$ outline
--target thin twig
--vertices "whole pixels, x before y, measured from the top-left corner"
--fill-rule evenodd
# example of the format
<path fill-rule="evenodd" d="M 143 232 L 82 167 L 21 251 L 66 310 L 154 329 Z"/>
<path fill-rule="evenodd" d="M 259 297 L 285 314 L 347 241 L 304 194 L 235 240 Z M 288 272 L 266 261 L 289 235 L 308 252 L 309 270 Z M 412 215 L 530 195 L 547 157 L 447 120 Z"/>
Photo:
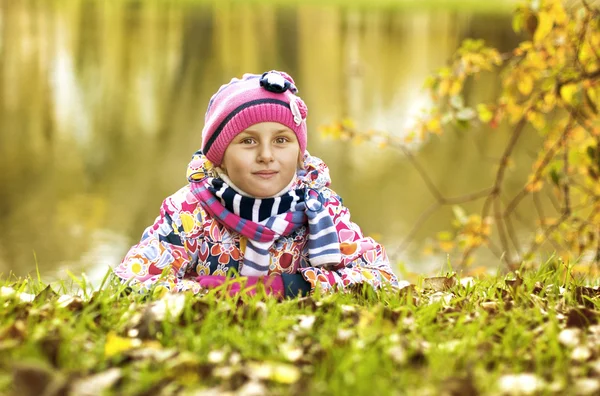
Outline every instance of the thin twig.
<path fill-rule="evenodd" d="M 512 243 L 514 248 L 519 255 L 521 255 L 522 251 L 520 244 L 517 237 L 513 223 L 510 216 L 507 216 L 504 218 L 508 232 L 508 235 Z"/>
<path fill-rule="evenodd" d="M 502 248 L 505 253 L 503 257 L 504 260 L 508 266 L 508 267 L 512 267 L 511 251 L 506 235 L 506 230 L 504 224 L 504 219 L 502 215 L 502 204 L 500 199 L 494 199 L 494 209 L 496 224 L 501 245 Z"/>
<path fill-rule="evenodd" d="M 558 140 L 554 144 L 547 152 L 543 158 L 533 177 L 533 181 L 538 181 L 541 177 L 543 171 L 552 159 L 560 147 L 569 131 L 572 123 L 570 119 Z M 509 216 L 522 199 L 529 193 L 525 186 L 513 199 L 509 204 L 504 212 L 504 216 Z"/>
<path fill-rule="evenodd" d="M 499 164 L 499 168 L 496 174 L 496 177 L 490 194 L 484 203 L 484 206 L 482 212 L 482 218 L 488 217 L 489 211 L 489 205 L 496 199 L 500 192 L 500 187 L 503 180 L 508 160 L 518 140 L 522 133 L 527 121 L 525 116 L 523 116 L 518 123 L 515 128 L 508 144 L 504 151 Z"/>
<path fill-rule="evenodd" d="M 458 204 L 472 201 L 488 196 L 492 192 L 492 188 L 487 188 L 480 191 L 472 193 L 466 194 L 460 196 L 447 198 L 443 198 L 442 204 Z"/>
<path fill-rule="evenodd" d="M 542 238 L 541 241 L 544 242 L 548 240 L 551 233 L 556 229 L 566 220 L 568 216 L 565 216 L 563 213 L 556 223 L 546 229 Z M 534 237 L 534 241 L 525 255 L 525 257 L 528 257 L 532 255 L 541 245 L 541 243 L 538 243 Z"/>
<path fill-rule="evenodd" d="M 564 201 L 565 205 L 563 209 L 563 213 L 568 216 L 571 214 L 570 193 L 570 186 L 568 182 L 564 182 L 563 187 Z M 564 153 L 563 157 L 564 165 L 564 172 L 568 179 L 569 176 L 569 169 L 568 146 L 568 142 L 565 135 L 563 138 L 563 145 Z"/>
<path fill-rule="evenodd" d="M 444 198 L 430 178 L 427 173 L 412 154 L 404 146 L 398 145 L 394 145 L 394 147 L 402 151 L 420 175 L 429 190 L 438 202 L 443 202 Z"/>
<path fill-rule="evenodd" d="M 546 191 L 546 195 L 556 211 L 556 212 L 560 213 L 561 211 L 560 205 L 553 193 L 547 189 Z"/>
<path fill-rule="evenodd" d="M 439 202 L 434 202 L 429 208 L 422 212 L 417 221 L 411 230 L 408 234 L 400 244 L 397 251 L 401 252 L 407 248 L 414 238 L 416 234 L 423 224 L 441 205 Z"/>
<path fill-rule="evenodd" d="M 539 222 L 540 222 L 540 226 L 545 226 L 546 222 L 546 217 L 543 209 L 542 204 L 539 198 L 539 194 L 537 192 L 531 195 L 534 203 L 534 205 L 538 214 Z"/>

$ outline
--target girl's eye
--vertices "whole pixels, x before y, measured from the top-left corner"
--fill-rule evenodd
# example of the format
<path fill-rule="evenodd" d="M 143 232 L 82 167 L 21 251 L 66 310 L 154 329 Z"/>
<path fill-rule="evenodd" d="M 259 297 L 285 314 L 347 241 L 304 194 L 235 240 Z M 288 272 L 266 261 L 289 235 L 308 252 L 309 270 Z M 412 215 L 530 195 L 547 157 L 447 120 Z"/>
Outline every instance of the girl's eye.
<path fill-rule="evenodd" d="M 279 137 L 275 139 L 276 143 L 281 144 L 288 142 L 288 139 L 285 137 Z"/>
<path fill-rule="evenodd" d="M 254 143 L 254 139 L 250 138 L 246 138 L 241 141 L 242 144 L 252 144 Z"/>

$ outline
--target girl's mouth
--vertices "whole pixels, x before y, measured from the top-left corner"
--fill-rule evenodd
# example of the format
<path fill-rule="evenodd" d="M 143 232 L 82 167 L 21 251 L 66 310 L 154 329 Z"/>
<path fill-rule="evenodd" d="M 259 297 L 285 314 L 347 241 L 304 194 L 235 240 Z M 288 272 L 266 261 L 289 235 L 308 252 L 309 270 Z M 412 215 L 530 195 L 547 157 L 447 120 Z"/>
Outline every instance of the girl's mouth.
<path fill-rule="evenodd" d="M 269 179 L 275 176 L 278 173 L 275 171 L 270 171 L 265 170 L 261 171 L 255 172 L 253 174 L 261 178 L 265 179 Z"/>

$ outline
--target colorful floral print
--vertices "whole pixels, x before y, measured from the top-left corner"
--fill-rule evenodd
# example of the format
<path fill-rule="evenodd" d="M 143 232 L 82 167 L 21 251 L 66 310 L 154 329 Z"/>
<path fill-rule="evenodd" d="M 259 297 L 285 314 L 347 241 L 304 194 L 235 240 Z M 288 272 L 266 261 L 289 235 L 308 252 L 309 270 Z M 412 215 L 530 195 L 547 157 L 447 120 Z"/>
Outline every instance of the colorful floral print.
<path fill-rule="evenodd" d="M 140 289 L 158 287 L 162 290 L 199 292 L 200 288 L 193 278 L 199 275 L 226 275 L 232 271 L 237 272 L 243 259 L 247 241 L 237 232 L 230 230 L 207 214 L 190 191 L 188 185 L 163 201 L 159 216 L 152 225 L 144 231 L 141 241 L 131 248 L 121 263 L 114 271 L 117 276 Z M 314 291 L 317 287 L 324 291 L 340 289 L 356 284 L 367 283 L 377 288 L 385 284 L 396 286 L 399 282 L 391 269 L 384 248 L 371 238 L 364 237 L 358 225 L 350 221 L 350 212 L 343 205 L 340 197 L 328 188 L 330 184 L 329 170 L 323 161 L 307 154 L 304 159 L 304 169 L 298 171 L 296 187 L 307 187 L 318 189 L 326 200 L 325 205 L 333 217 L 340 243 L 342 259 L 338 265 L 327 268 L 311 267 L 308 259 L 307 244 L 307 227 L 301 227 L 291 234 L 276 241 L 270 251 L 269 274 L 300 273 Z M 212 174 L 214 167 L 200 154 L 196 152 L 188 169 L 188 177 L 192 180 Z"/>

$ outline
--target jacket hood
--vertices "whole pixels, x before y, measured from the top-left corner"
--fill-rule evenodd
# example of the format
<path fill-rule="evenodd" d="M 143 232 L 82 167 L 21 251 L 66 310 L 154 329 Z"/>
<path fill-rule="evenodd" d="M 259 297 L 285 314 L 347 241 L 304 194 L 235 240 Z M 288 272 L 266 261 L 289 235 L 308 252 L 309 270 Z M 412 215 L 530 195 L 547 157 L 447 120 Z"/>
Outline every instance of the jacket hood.
<path fill-rule="evenodd" d="M 306 151 L 303 159 L 304 169 L 297 170 L 296 175 L 297 180 L 293 188 L 298 188 L 307 187 L 317 189 L 328 187 L 331 183 L 330 173 L 328 167 L 320 158 L 312 156 Z M 203 154 L 201 150 L 197 150 L 193 155 L 187 169 L 187 176 L 188 182 L 197 182 L 207 177 L 218 177 L 215 167 L 209 159 Z"/>

